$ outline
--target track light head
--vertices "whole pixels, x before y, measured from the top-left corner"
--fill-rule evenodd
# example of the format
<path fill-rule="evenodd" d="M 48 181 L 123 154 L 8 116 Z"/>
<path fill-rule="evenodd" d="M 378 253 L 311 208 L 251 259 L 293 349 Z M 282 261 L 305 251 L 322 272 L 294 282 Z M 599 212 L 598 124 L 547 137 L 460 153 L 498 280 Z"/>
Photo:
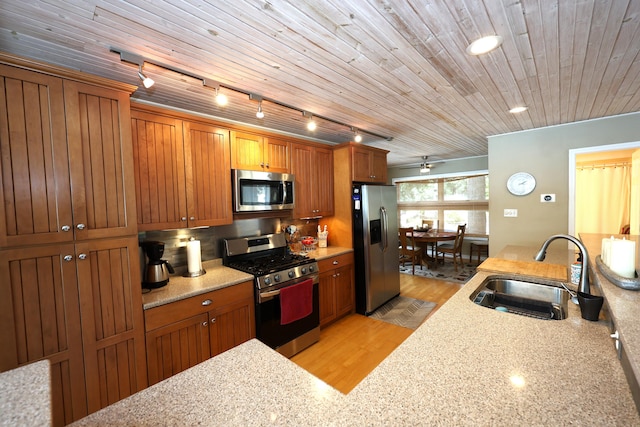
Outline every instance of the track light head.
<path fill-rule="evenodd" d="M 303 116 L 309 119 L 306 126 L 309 131 L 313 131 L 316 130 L 317 126 L 314 120 L 313 121 L 313 116 L 311 113 L 304 111 L 302 112 Z"/>
<path fill-rule="evenodd" d="M 358 143 L 362 141 L 362 136 L 359 131 L 359 130 L 353 127 L 351 127 L 352 132 L 354 132 L 354 141 Z"/>
<path fill-rule="evenodd" d="M 228 101 L 228 99 L 226 95 L 220 92 L 220 88 L 218 87 L 215 89 L 216 93 L 215 98 L 216 102 L 219 106 L 223 106 L 227 105 Z"/>
<path fill-rule="evenodd" d="M 145 88 L 149 88 L 153 86 L 155 82 L 154 81 L 154 80 L 146 76 L 142 71 L 142 64 L 139 64 L 138 76 L 143 83 L 143 84 Z"/>
<path fill-rule="evenodd" d="M 259 119 L 263 119 L 265 115 L 262 109 L 262 97 L 258 95 L 251 93 L 249 93 L 249 99 L 252 100 L 257 100 L 258 102 L 258 108 L 256 113 L 256 117 Z"/>

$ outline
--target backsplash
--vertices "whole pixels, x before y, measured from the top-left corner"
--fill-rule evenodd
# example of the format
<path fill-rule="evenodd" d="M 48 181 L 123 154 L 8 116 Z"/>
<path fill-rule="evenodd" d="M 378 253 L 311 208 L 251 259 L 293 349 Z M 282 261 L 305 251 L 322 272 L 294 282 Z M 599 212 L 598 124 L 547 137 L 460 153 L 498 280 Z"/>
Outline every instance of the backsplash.
<path fill-rule="evenodd" d="M 211 227 L 140 232 L 138 236 L 139 242 L 148 240 L 165 242 L 163 259 L 168 261 L 174 268 L 177 274 L 186 273 L 187 265 L 186 243 L 191 238 L 200 240 L 202 261 L 217 259 L 223 257 L 223 240 L 225 239 L 268 234 L 282 232 L 288 225 L 295 225 L 300 231 L 301 236 L 307 235 L 316 236 L 317 232 L 318 220 L 293 220 L 289 218 L 260 218 L 256 219 L 236 220 L 231 225 Z M 141 269 L 146 266 L 146 257 L 140 248 Z"/>

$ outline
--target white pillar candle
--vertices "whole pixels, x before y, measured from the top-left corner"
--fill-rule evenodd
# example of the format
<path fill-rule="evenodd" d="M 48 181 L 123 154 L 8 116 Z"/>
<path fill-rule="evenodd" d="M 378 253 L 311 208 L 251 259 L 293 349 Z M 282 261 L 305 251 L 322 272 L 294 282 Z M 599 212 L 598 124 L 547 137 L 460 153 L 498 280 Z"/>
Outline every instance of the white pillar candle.
<path fill-rule="evenodd" d="M 187 242 L 187 253 L 188 271 L 190 274 L 199 272 L 202 270 L 201 257 L 200 240 L 191 240 Z"/>
<path fill-rule="evenodd" d="M 601 254 L 601 259 L 604 264 L 609 267 L 610 267 L 610 250 L 612 241 L 615 240 L 613 236 L 609 237 L 611 238 L 606 238 L 602 239 Z"/>
<path fill-rule="evenodd" d="M 614 239 L 611 243 L 609 258 L 610 256 L 610 263 L 609 268 L 618 275 L 628 278 L 635 278 L 635 241 Z"/>

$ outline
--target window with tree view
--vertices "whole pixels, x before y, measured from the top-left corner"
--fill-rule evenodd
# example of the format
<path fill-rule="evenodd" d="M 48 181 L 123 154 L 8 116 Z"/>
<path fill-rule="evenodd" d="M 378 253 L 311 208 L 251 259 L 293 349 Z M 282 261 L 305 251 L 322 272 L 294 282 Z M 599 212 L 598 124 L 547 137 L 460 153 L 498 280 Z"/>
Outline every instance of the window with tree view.
<path fill-rule="evenodd" d="M 408 181 L 396 182 L 398 197 L 398 213 L 401 227 L 407 227 L 422 228 L 422 220 L 437 220 L 438 229 L 450 231 L 456 230 L 458 224 L 467 224 L 467 235 L 485 236 L 489 234 L 488 206 L 489 198 L 488 174 L 479 175 L 427 179 L 416 181 Z"/>

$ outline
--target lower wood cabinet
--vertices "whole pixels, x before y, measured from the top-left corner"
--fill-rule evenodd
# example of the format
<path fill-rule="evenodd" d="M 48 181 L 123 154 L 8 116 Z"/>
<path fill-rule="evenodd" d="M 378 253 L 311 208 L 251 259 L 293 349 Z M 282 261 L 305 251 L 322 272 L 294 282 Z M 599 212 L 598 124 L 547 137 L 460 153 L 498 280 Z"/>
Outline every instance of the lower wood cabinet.
<path fill-rule="evenodd" d="M 319 278 L 320 318 L 320 325 L 324 326 L 354 311 L 355 307 L 354 260 L 353 253 L 348 253 L 318 261 L 320 273 Z"/>
<path fill-rule="evenodd" d="M 0 251 L 0 341 L 0 372 L 47 358 L 51 363 L 52 385 L 52 414 L 54 426 L 65 425 L 143 389 L 147 386 L 141 293 L 138 263 L 138 237 L 102 239 L 68 244 L 18 248 Z"/>
<path fill-rule="evenodd" d="M 253 300 L 253 282 L 249 281 L 240 284 L 217 290 L 149 309 L 145 311 L 145 320 L 148 378 L 151 385 L 189 368 L 207 359 L 255 337 L 255 312 Z"/>

